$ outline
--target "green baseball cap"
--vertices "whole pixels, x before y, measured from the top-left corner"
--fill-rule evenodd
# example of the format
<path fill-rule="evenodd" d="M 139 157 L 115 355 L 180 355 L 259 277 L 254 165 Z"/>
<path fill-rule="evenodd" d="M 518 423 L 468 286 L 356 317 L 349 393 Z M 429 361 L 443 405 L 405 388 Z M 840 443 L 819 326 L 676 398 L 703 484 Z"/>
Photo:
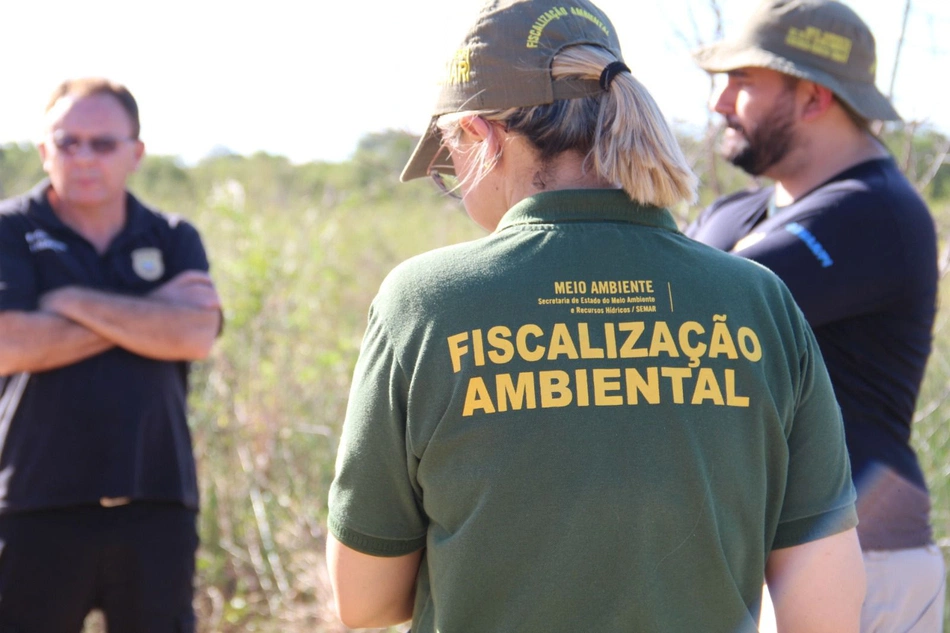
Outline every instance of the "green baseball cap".
<path fill-rule="evenodd" d="M 491 0 L 484 5 L 455 55 L 449 60 L 429 126 L 416 147 L 400 177 L 403 182 L 428 175 L 429 166 L 435 163 L 452 166 L 447 151 L 442 146 L 441 134 L 434 122 L 442 115 L 455 112 L 514 108 L 548 104 L 556 100 L 589 96 L 602 91 L 597 80 L 553 80 L 551 70 L 553 57 L 565 47 L 587 44 L 605 48 L 622 62 L 619 40 L 607 15 L 588 0 Z"/>
<path fill-rule="evenodd" d="M 876 59 L 875 40 L 869 28 L 854 11 L 844 4 L 831 0 L 764 0 L 753 13 L 738 38 L 724 41 L 702 48 L 694 53 L 694 57 L 701 68 L 711 73 L 727 72 L 745 67 L 767 68 L 817 83 L 826 87 L 862 117 L 869 120 L 900 120 L 899 116 L 888 99 L 875 86 Z"/>

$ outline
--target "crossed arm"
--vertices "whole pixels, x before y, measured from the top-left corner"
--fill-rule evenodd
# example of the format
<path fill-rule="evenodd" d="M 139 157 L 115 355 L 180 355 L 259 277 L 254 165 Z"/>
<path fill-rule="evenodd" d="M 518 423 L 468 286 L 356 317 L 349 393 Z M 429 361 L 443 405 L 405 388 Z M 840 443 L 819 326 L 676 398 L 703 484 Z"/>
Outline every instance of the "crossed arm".
<path fill-rule="evenodd" d="M 121 295 L 75 286 L 61 288 L 42 295 L 38 311 L 0 311 L 0 376 L 24 371 L 35 372 L 69 365 L 116 346 L 146 357 L 162 360 L 197 360 L 207 356 L 220 327 L 220 301 L 209 274 L 195 270 L 182 272 L 143 298 Z"/>

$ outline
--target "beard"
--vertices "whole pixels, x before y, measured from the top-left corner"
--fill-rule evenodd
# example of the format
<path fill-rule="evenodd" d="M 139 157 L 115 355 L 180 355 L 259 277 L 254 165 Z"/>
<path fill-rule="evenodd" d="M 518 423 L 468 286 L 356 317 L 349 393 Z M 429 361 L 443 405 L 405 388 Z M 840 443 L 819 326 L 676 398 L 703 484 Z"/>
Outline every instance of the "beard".
<path fill-rule="evenodd" d="M 791 98 L 785 99 L 780 98 L 765 118 L 749 129 L 743 128 L 734 118 L 726 117 L 726 127 L 733 132 L 726 135 L 720 146 L 720 153 L 726 160 L 753 176 L 760 176 L 785 157 L 793 147 L 794 139 L 794 102 Z"/>

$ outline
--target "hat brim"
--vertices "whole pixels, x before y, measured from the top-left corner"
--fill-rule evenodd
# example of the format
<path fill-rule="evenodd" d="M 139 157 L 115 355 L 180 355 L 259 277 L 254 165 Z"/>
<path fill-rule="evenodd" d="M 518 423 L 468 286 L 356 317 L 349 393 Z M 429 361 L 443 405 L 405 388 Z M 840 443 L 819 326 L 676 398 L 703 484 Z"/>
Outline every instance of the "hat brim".
<path fill-rule="evenodd" d="M 431 165 L 439 165 L 441 173 L 454 174 L 454 169 L 448 149 L 443 146 L 441 133 L 435 123 L 438 118 L 437 116 L 432 118 L 425 132 L 418 142 L 400 176 L 400 181 L 405 182 L 427 176 Z"/>
<path fill-rule="evenodd" d="M 817 69 L 797 64 L 763 49 L 750 46 L 746 43 L 738 45 L 728 42 L 722 42 L 696 50 L 693 54 L 694 59 L 701 68 L 710 73 L 721 73 L 749 67 L 767 68 L 786 74 L 817 83 L 826 87 L 862 117 L 868 120 L 892 121 L 902 119 L 888 99 L 872 84 L 842 81 L 827 73 Z"/>

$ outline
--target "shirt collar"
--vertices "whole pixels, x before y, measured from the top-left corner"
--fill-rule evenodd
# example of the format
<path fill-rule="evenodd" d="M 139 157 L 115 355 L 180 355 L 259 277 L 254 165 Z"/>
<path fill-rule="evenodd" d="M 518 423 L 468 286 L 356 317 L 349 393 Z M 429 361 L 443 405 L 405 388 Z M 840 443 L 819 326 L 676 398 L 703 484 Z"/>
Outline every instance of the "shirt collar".
<path fill-rule="evenodd" d="M 69 232 L 75 234 L 75 231 L 62 222 L 53 210 L 48 198 L 47 193 L 51 182 L 46 178 L 36 185 L 28 194 L 31 201 L 32 210 L 40 220 L 44 224 L 51 230 Z M 110 249 L 129 239 L 148 227 L 147 220 L 147 209 L 130 193 L 126 191 L 126 222 L 119 234 L 115 237 L 110 245 Z"/>
<path fill-rule="evenodd" d="M 522 200 L 505 213 L 495 232 L 511 227 L 522 225 L 574 222 L 613 222 L 635 224 L 675 231 L 679 230 L 671 213 L 663 208 L 640 204 L 631 200 L 624 190 L 614 189 L 584 189 L 580 190 L 563 190 L 540 193 Z"/>
<path fill-rule="evenodd" d="M 768 206 L 764 218 L 768 219 L 808 198 L 811 194 L 829 185 L 854 178 L 859 179 L 863 178 L 865 173 L 876 169 L 888 167 L 892 165 L 894 169 L 899 169 L 892 156 L 888 155 L 868 159 L 855 164 L 833 175 L 810 190 L 804 193 L 787 205 L 779 206 L 775 204 L 774 199 L 775 186 L 771 185 L 768 189 L 771 192 L 767 201 Z"/>

